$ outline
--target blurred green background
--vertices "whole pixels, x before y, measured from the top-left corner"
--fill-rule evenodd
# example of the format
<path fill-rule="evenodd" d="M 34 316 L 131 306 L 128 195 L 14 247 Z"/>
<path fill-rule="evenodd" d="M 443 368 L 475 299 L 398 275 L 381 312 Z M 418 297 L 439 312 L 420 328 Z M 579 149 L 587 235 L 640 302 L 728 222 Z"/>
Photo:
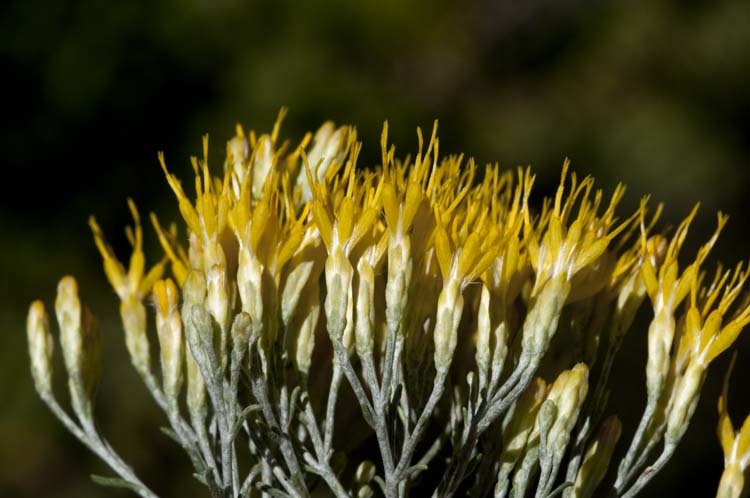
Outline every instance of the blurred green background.
<path fill-rule="evenodd" d="M 539 0 L 489 2 L 408 1 L 242 2 L 235 0 L 99 1 L 6 0 L 0 7 L 0 55 L 3 91 L 0 142 L 3 184 L 0 200 L 0 320 L 4 329 L 0 361 L 0 497 L 47 497 L 129 496 L 126 492 L 97 489 L 86 476 L 108 471 L 63 430 L 34 395 L 27 366 L 24 323 L 28 303 L 39 296 L 51 304 L 56 281 L 67 272 L 79 277 L 83 295 L 101 318 L 106 359 L 98 409 L 103 431 L 150 485 L 165 497 L 192 496 L 193 483 L 182 455 L 155 428 L 160 417 L 129 367 L 115 314 L 116 301 L 104 278 L 85 220 L 93 212 L 119 250 L 125 247 L 121 227 L 129 221 L 125 198 L 132 195 L 144 213 L 152 209 L 176 218 L 171 196 L 156 161 L 156 150 L 164 150 L 172 170 L 187 175 L 189 155 L 199 153 L 201 133 L 209 132 L 218 159 L 236 123 L 268 131 L 281 105 L 290 108 L 283 135 L 294 140 L 326 119 L 358 126 L 365 162 L 376 162 L 381 123 L 388 118 L 392 137 L 402 155 L 415 150 L 415 128 L 440 120 L 441 152 L 465 152 L 482 162 L 497 161 L 508 167 L 531 164 L 538 174 L 539 193 L 553 191 L 564 157 L 570 157 L 575 171 L 592 174 L 609 190 L 621 179 L 629 188 L 626 204 L 634 207 L 643 193 L 667 204 L 666 218 L 675 222 L 699 199 L 704 205 L 692 236 L 696 245 L 712 231 L 719 208 L 732 216 L 716 254 L 731 263 L 750 255 L 747 197 L 750 193 L 750 1 L 631 1 Z M 726 357 L 715 365 L 690 432 L 669 469 L 659 476 L 644 496 L 713 496 L 723 459 L 714 435 L 715 405 Z M 611 406 L 625 415 L 625 435 L 632 434 L 632 419 L 642 409 L 645 330 L 632 331 Z M 747 333 L 739 342 L 740 353 L 731 402 L 736 422 L 750 410 L 747 383 L 750 342 Z M 159 254 L 149 229 L 150 255 Z"/>

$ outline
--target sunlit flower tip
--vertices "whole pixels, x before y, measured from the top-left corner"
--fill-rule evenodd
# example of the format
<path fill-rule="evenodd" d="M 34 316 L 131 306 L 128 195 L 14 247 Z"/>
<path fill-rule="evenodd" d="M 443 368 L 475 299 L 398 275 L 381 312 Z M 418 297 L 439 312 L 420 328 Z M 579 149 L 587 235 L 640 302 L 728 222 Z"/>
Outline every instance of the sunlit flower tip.
<path fill-rule="evenodd" d="M 223 263 L 224 256 L 218 239 L 226 227 L 228 211 L 231 204 L 229 172 L 226 172 L 223 179 L 212 177 L 207 162 L 207 155 L 208 139 L 204 136 L 204 157 L 202 161 L 194 157 L 191 160 L 195 175 L 195 182 L 196 200 L 194 205 L 189 201 L 177 177 L 169 172 L 164 161 L 164 154 L 159 152 L 159 160 L 168 182 L 178 200 L 179 209 L 191 233 L 198 236 L 204 260 L 202 267 L 209 268 L 213 265 Z"/>
<path fill-rule="evenodd" d="M 167 231 L 162 227 L 155 213 L 151 212 L 150 215 L 151 222 L 160 244 L 171 266 L 172 273 L 176 280 L 176 283 L 180 286 L 183 284 L 188 273 L 190 265 L 188 255 L 184 249 L 177 240 L 177 228 L 175 224 L 172 224 Z"/>
<path fill-rule="evenodd" d="M 163 275 L 165 261 L 161 261 L 155 265 L 146 273 L 145 268 L 145 257 L 143 251 L 143 233 L 139 214 L 133 201 L 128 198 L 128 205 L 134 221 L 134 225 L 126 228 L 126 234 L 132 248 L 132 252 L 127 270 L 117 258 L 94 217 L 90 217 L 89 224 L 92 230 L 96 245 L 103 259 L 105 273 L 110 283 L 120 299 L 124 301 L 133 298 L 139 300 L 143 298 L 150 292 L 154 282 Z"/>
<path fill-rule="evenodd" d="M 750 321 L 750 299 L 745 299 L 736 306 L 735 303 L 742 293 L 750 273 L 750 267 L 744 268 L 741 262 L 733 271 L 724 271 L 719 267 L 713 280 L 708 287 L 700 288 L 697 279 L 693 283 L 690 294 L 690 305 L 687 312 L 683 334 L 678 352 L 678 358 L 685 362 L 689 357 L 705 368 L 714 359 L 734 343 L 742 330 Z"/>
<path fill-rule="evenodd" d="M 430 178 L 430 173 L 436 169 L 438 152 L 437 121 L 434 125 L 432 135 L 428 144 L 426 151 L 423 151 L 423 138 L 421 129 L 417 129 L 419 145 L 417 156 L 408 173 L 403 169 L 405 165 L 394 165 L 395 150 L 394 146 L 388 147 L 388 123 L 385 122 L 381 138 L 381 145 L 383 176 L 385 180 L 383 188 L 383 205 L 386 224 L 391 237 L 399 239 L 408 233 L 416 215 L 426 196 L 427 183 Z"/>
<path fill-rule="evenodd" d="M 616 208 L 624 194 L 624 188 L 621 184 L 615 189 L 606 208 L 599 214 L 603 198 L 602 190 L 595 191 L 592 199 L 594 181 L 592 177 L 587 177 L 579 183 L 578 178 L 574 173 L 570 175 L 570 186 L 567 196 L 565 187 L 569 161 L 564 163 L 560 182 L 551 211 L 542 214 L 540 225 L 535 227 L 527 213 L 525 223 L 524 236 L 528 246 L 531 261 L 537 275 L 532 294 L 538 293 L 545 282 L 553 278 L 565 278 L 569 280 L 582 270 L 594 264 L 606 250 L 613 239 L 630 226 L 638 216 L 637 212 L 624 221 L 618 223 L 615 213 Z M 573 212 L 578 205 L 578 213 Z"/>
<path fill-rule="evenodd" d="M 462 288 L 480 276 L 488 269 L 497 256 L 500 244 L 501 234 L 497 226 L 484 216 L 480 217 L 472 227 L 472 231 L 467 235 L 459 232 L 457 222 L 452 225 L 450 235 L 442 222 L 440 209 L 435 207 L 436 228 L 434 234 L 434 243 L 435 251 L 441 273 L 445 282 L 456 281 Z"/>
<path fill-rule="evenodd" d="M 642 272 L 647 291 L 657 313 L 661 309 L 674 310 L 684 299 L 688 294 L 695 281 L 699 280 L 701 266 L 709 254 L 728 220 L 727 216 L 721 213 L 717 214 L 717 227 L 711 238 L 700 247 L 694 260 L 680 274 L 678 259 L 679 253 L 687 236 L 689 227 L 696 215 L 699 206 L 697 204 L 688 216 L 679 226 L 669 243 L 662 264 L 657 268 L 649 258 L 644 261 Z"/>
<path fill-rule="evenodd" d="M 52 388 L 52 360 L 54 344 L 50 329 L 48 315 L 42 302 L 37 300 L 32 303 L 29 309 L 26 325 L 32 376 L 34 380 L 36 390 L 43 396 L 50 395 Z"/>
<path fill-rule="evenodd" d="M 323 182 L 330 172 L 338 169 L 355 145 L 357 136 L 355 128 L 348 126 L 336 127 L 334 123 L 329 121 L 325 123 L 317 130 L 312 139 L 312 144 L 309 150 L 305 151 L 310 136 L 305 137 L 293 156 L 299 155 L 303 157 L 303 167 L 299 169 L 294 185 L 300 197 L 300 203 L 303 204 L 313 199 L 313 184 Z"/>

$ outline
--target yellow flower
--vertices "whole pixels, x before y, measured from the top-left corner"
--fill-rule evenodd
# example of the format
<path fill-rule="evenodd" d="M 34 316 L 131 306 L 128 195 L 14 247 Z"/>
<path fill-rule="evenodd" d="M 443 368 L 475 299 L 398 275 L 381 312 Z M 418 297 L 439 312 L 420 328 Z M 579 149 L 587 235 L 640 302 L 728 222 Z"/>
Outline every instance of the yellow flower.
<path fill-rule="evenodd" d="M 729 378 L 736 358 L 735 354 L 725 377 L 724 386 L 718 404 L 719 421 L 717 428 L 718 437 L 724 454 L 724 461 L 725 469 L 722 475 L 717 492 L 717 498 L 738 498 L 747 494 L 745 482 L 750 462 L 750 416 L 747 417 L 739 430 L 735 430 L 727 409 L 728 388 Z"/>
<path fill-rule="evenodd" d="M 103 259 L 105 274 L 120 299 L 120 314 L 125 332 L 126 343 L 132 362 L 142 376 L 150 376 L 150 348 L 146 332 L 146 312 L 142 301 L 151 291 L 154 284 L 163 274 L 165 260 L 160 261 L 145 273 L 145 257 L 143 251 L 143 234 L 139 214 L 133 201 L 129 199 L 128 203 L 135 225 L 126 229 L 126 233 L 133 250 L 127 271 L 117 258 L 105 238 L 94 217 L 89 218 L 89 224 L 93 232 L 96 245 Z"/>

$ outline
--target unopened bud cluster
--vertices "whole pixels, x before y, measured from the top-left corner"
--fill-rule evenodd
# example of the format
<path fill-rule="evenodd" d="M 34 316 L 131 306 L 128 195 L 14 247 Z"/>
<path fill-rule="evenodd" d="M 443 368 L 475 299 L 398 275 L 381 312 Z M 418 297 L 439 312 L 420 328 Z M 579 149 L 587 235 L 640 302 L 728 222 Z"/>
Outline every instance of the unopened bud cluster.
<path fill-rule="evenodd" d="M 537 497 L 635 496 L 672 456 L 689 425 L 711 362 L 733 344 L 750 319 L 746 287 L 750 271 L 745 265 L 711 271 L 705 262 L 727 218 L 719 214 L 717 230 L 692 259 L 682 251 L 695 210 L 672 232 L 657 229 L 661 208 L 643 200 L 635 213 L 617 212 L 625 188 L 619 185 L 609 196 L 565 166 L 554 197 L 538 199 L 530 169 L 503 170 L 497 165 L 479 166 L 461 156 L 441 156 L 435 128 L 427 141 L 419 130 L 417 154 L 399 160 L 383 128 L 380 163 L 369 169 L 357 164 L 361 147 L 354 128 L 327 123 L 297 143 L 280 140 L 281 115 L 270 134 L 238 131 L 227 144 L 224 165 L 209 165 L 207 137 L 201 158 L 192 158 L 194 189 L 186 190 L 159 153 L 160 164 L 179 207 L 181 224 L 164 225 L 154 213 L 149 216 L 165 255 L 150 269 L 146 263 L 140 214 L 129 200 L 134 225 L 126 230 L 133 248 L 127 266 L 118 260 L 93 217 L 90 222 L 107 277 L 119 300 L 124 338 L 131 361 L 169 422 L 169 433 L 188 454 L 197 478 L 214 498 L 267 496 L 404 497 L 410 496 Z M 62 278 L 54 308 L 76 423 L 55 400 L 52 370 L 53 334 L 42 302 L 31 304 L 27 326 L 32 375 L 38 393 L 68 428 L 111 467 L 117 483 L 147 498 L 155 497 L 98 432 L 93 420 L 95 392 L 101 368 L 98 331 L 72 277 Z M 643 415 L 637 428 L 623 427 L 618 417 L 608 412 L 609 374 L 623 339 L 631 328 L 649 348 L 644 377 Z M 718 497 L 742 497 L 750 458 L 750 422 L 736 433 L 726 412 L 726 391 L 720 402 L 720 435 L 726 466 Z"/>

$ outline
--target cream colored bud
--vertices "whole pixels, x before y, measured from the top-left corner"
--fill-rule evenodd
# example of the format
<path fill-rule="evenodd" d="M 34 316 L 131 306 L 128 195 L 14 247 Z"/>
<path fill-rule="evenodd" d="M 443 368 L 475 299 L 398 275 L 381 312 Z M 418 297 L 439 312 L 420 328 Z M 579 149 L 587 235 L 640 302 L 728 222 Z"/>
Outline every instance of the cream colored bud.
<path fill-rule="evenodd" d="M 372 352 L 374 341 L 375 313 L 375 297 L 374 292 L 375 282 L 374 269 L 363 257 L 358 264 L 359 283 L 356 307 L 356 326 L 355 335 L 357 352 L 363 355 Z"/>
<path fill-rule="evenodd" d="M 226 276 L 226 269 L 224 265 L 213 265 L 208 271 L 206 275 L 207 291 L 205 306 L 208 311 L 219 326 L 223 332 L 228 328 L 229 313 L 229 300 Z"/>
<path fill-rule="evenodd" d="M 370 460 L 365 460 L 358 466 L 355 472 L 355 479 L 356 483 L 360 485 L 364 485 L 370 483 L 375 476 L 376 471 L 376 467 Z"/>
<path fill-rule="evenodd" d="M 134 366 L 139 373 L 147 372 L 150 367 L 150 346 L 146 331 L 146 313 L 145 306 L 135 295 L 131 295 L 120 303 L 120 313 L 121 319 L 125 333 L 125 341 L 132 362 Z"/>
<path fill-rule="evenodd" d="M 450 367 L 457 344 L 458 328 L 462 314 L 464 301 L 460 289 L 458 281 L 451 279 L 445 283 L 438 300 L 434 333 L 434 343 L 435 347 L 434 358 L 435 366 L 438 371 L 445 371 Z"/>
<path fill-rule="evenodd" d="M 648 338 L 648 355 L 646 368 L 647 388 L 648 399 L 652 402 L 656 402 L 662 392 L 668 372 L 670 363 L 670 351 L 675 329 L 675 321 L 671 313 L 663 308 L 653 319 L 649 327 Z"/>
<path fill-rule="evenodd" d="M 506 321 L 503 321 L 496 326 L 493 331 L 494 345 L 492 359 L 492 367 L 493 375 L 501 376 L 508 351 L 508 326 Z"/>
<path fill-rule="evenodd" d="M 153 290 L 156 307 L 156 325 L 160 348 L 162 373 L 165 396 L 171 402 L 176 404 L 179 391 L 182 385 L 182 367 L 184 359 L 184 342 L 182 326 L 178 305 L 179 295 L 177 288 L 171 279 L 157 281 L 154 285 Z"/>
<path fill-rule="evenodd" d="M 618 293 L 616 304 L 616 318 L 611 328 L 612 332 L 611 342 L 619 340 L 630 328 L 635 318 L 637 312 L 644 300 L 647 294 L 645 284 L 639 267 L 638 271 L 633 270 L 630 275 L 622 284 Z"/>
<path fill-rule="evenodd" d="M 549 444 L 553 452 L 561 458 L 569 440 L 570 434 L 576 423 L 580 410 L 588 391 L 588 368 L 584 363 L 579 363 L 570 370 L 562 373 L 555 382 L 550 390 L 548 398 L 554 401 L 557 407 L 557 416 L 549 434 Z"/>
<path fill-rule="evenodd" d="M 527 315 L 523 325 L 523 332 L 522 345 L 525 354 L 541 359 L 557 329 L 558 323 L 563 306 L 570 292 L 570 284 L 563 276 L 555 276 L 548 280 L 543 286 Z"/>
<path fill-rule="evenodd" d="M 244 134 L 240 133 L 227 142 L 226 159 L 225 166 L 231 173 L 231 179 L 232 191 L 236 199 L 241 196 L 241 187 L 247 172 L 247 161 L 249 153 L 249 144 Z"/>
<path fill-rule="evenodd" d="M 408 289 L 410 284 L 412 272 L 411 245 L 409 237 L 391 235 L 389 239 L 388 252 L 388 276 L 385 290 L 386 312 L 386 320 L 390 330 L 400 330 L 400 324 L 404 316 L 408 298 Z"/>
<path fill-rule="evenodd" d="M 325 309 L 328 331 L 334 341 L 344 341 L 345 330 L 352 325 L 348 319 L 352 313 L 348 310 L 353 305 L 351 297 L 352 291 L 351 287 L 353 272 L 353 268 L 341 250 L 336 250 L 327 259 L 325 265 L 326 292 Z"/>
<path fill-rule="evenodd" d="M 310 368 L 315 342 L 315 332 L 318 323 L 320 312 L 320 306 L 317 302 L 319 295 L 317 285 L 310 292 L 311 305 L 307 308 L 307 312 L 298 329 L 296 344 L 295 361 L 298 370 L 306 375 L 308 374 Z"/>
<path fill-rule="evenodd" d="M 183 296 L 183 319 L 185 319 L 185 310 L 190 310 L 191 307 L 196 304 L 203 304 L 206 296 L 206 280 L 205 275 L 202 271 L 196 270 L 192 270 L 188 275 L 183 286 L 182 292 Z"/>
<path fill-rule="evenodd" d="M 252 321 L 250 317 L 247 313 L 241 312 L 235 316 L 231 329 L 231 334 L 232 336 L 234 349 L 243 353 L 247 350 L 250 341 L 252 329 Z"/>
<path fill-rule="evenodd" d="M 590 498 L 606 475 L 614 449 L 620 437 L 622 428 L 620 420 L 615 416 L 611 416 L 603 421 L 594 440 L 589 444 L 576 478 L 572 491 L 571 498 Z"/>
<path fill-rule="evenodd" d="M 674 400 L 668 416 L 666 433 L 665 434 L 665 444 L 677 444 L 681 439 L 687 429 L 697 404 L 701 388 L 705 379 L 706 372 L 704 366 L 696 362 L 691 362 L 683 375 L 677 382 L 675 388 Z"/>
<path fill-rule="evenodd" d="M 305 261 L 298 264 L 290 271 L 285 283 L 282 293 L 281 300 L 281 309 L 282 323 L 287 326 L 292 323 L 292 318 L 298 305 L 302 292 L 310 277 L 313 268 L 315 264 L 314 261 Z"/>
<path fill-rule="evenodd" d="M 492 351 L 490 343 L 492 333 L 492 329 L 490 315 L 490 293 L 487 287 L 483 285 L 480 298 L 479 306 L 477 312 L 477 325 L 476 348 L 475 358 L 480 376 L 480 382 L 484 382 L 488 374 Z"/>
<path fill-rule="evenodd" d="M 42 302 L 36 301 L 30 305 L 27 320 L 27 334 L 32 376 L 37 391 L 42 397 L 50 395 L 52 391 L 52 360 L 54 344 L 49 325 L 49 318 Z"/>
<path fill-rule="evenodd" d="M 239 263 L 237 275 L 237 284 L 243 311 L 249 315 L 252 321 L 253 331 L 253 336 L 260 336 L 263 328 L 263 321 L 264 307 L 262 291 L 262 275 L 264 270 L 263 266 L 255 255 L 254 256 L 248 247 L 241 247 L 239 257 Z"/>
<path fill-rule="evenodd" d="M 98 381 L 100 365 L 100 341 L 94 318 L 88 308 L 82 307 L 78 295 L 77 283 L 73 277 L 66 276 L 58 284 L 55 306 L 56 315 L 60 331 L 60 340 L 63 353 L 64 361 L 69 378 L 69 384 L 73 406 L 79 417 L 90 419 L 92 414 L 92 398 Z"/>
<path fill-rule="evenodd" d="M 262 196 L 264 186 L 269 174 L 273 167 L 275 161 L 272 141 L 270 136 L 266 135 L 261 135 L 256 143 L 254 154 L 254 159 L 252 171 L 253 176 L 252 181 L 252 195 L 256 200 Z"/>
<path fill-rule="evenodd" d="M 328 170 L 334 162 L 340 162 L 343 160 L 347 150 L 345 147 L 347 136 L 350 131 L 348 127 L 341 127 L 336 129 L 334 123 L 330 122 L 325 122 L 314 135 L 311 149 L 307 152 L 308 163 L 312 171 L 314 179 L 319 182 L 323 181 Z M 312 199 L 312 192 L 304 168 L 302 168 L 298 174 L 295 184 L 301 187 L 302 203 L 306 202 Z"/>

